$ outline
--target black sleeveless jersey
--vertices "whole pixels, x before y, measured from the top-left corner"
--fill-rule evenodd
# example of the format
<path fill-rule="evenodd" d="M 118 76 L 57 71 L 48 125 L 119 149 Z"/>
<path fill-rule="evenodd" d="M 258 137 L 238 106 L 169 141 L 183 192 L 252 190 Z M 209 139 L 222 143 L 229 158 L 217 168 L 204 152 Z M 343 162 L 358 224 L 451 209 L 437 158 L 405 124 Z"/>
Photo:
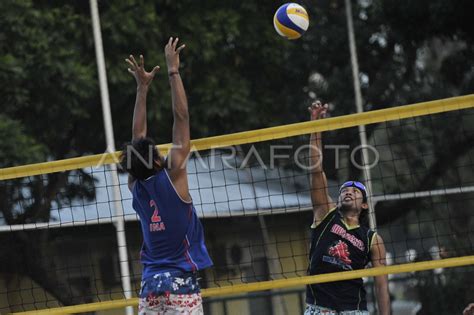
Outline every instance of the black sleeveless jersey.
<path fill-rule="evenodd" d="M 341 214 L 337 208 L 330 211 L 322 221 L 316 227 L 312 226 L 311 244 L 309 257 L 310 261 L 308 271 L 310 275 L 314 275 L 344 271 L 362 269 L 367 265 L 370 260 L 370 249 L 375 232 L 364 226 L 349 227 L 343 220 Z M 337 311 L 352 310 L 367 310 L 366 296 L 366 292 L 363 285 L 363 279 L 357 279 L 308 285 L 306 291 L 306 303 L 329 308 Z"/>

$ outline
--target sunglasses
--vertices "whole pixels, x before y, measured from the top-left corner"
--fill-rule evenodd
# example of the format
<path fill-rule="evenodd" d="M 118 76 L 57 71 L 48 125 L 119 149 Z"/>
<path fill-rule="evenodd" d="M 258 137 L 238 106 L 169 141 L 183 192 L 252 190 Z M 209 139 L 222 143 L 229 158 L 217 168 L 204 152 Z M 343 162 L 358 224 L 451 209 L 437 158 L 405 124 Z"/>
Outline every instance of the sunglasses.
<path fill-rule="evenodd" d="M 364 201 L 366 201 L 367 197 L 367 190 L 365 186 L 360 182 L 356 181 L 348 181 L 344 183 L 343 183 L 339 190 L 339 194 L 344 188 L 349 187 L 353 187 L 357 188 L 362 192 Z"/>

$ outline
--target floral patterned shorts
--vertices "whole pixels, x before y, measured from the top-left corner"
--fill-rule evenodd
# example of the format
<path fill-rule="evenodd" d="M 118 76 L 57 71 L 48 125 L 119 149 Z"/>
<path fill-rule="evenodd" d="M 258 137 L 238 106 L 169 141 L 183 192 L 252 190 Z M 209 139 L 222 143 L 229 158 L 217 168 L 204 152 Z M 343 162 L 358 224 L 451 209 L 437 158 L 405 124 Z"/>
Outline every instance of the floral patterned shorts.
<path fill-rule="evenodd" d="M 203 314 L 202 301 L 196 273 L 188 273 L 174 274 L 168 272 L 155 275 L 142 281 L 139 304 L 139 315 L 172 315 L 176 314 L 199 315 Z"/>
<path fill-rule="evenodd" d="M 369 315 L 368 311 L 355 310 L 351 311 L 344 311 L 338 312 L 334 310 L 332 310 L 328 308 L 317 306 L 318 305 L 307 304 L 304 314 L 305 315 Z"/>

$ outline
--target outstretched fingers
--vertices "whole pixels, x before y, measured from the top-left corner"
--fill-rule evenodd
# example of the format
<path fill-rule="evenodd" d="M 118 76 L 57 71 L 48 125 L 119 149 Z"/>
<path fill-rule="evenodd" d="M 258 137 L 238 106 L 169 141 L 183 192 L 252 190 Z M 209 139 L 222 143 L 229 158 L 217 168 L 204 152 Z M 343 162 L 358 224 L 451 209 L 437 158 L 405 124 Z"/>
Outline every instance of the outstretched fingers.
<path fill-rule="evenodd" d="M 172 53 L 174 53 L 179 54 L 185 47 L 185 45 L 184 44 L 178 47 L 179 38 L 177 36 L 176 38 L 170 37 L 166 46 L 165 49 Z"/>
<path fill-rule="evenodd" d="M 139 68 L 138 64 L 135 59 L 133 55 L 130 55 L 129 58 L 133 64 L 133 65 L 135 68 Z"/>
<path fill-rule="evenodd" d="M 317 101 L 312 103 L 311 108 L 319 110 L 326 110 L 328 109 L 328 105 L 327 103 L 323 105 L 322 104 L 320 101 Z"/>
<path fill-rule="evenodd" d="M 328 110 L 328 104 L 325 104 L 321 109 L 320 113 L 320 117 L 323 118 L 325 118 Z"/>
<path fill-rule="evenodd" d="M 135 71 L 136 67 L 135 64 L 129 59 L 127 58 L 124 60 L 129 64 L 133 71 L 134 69 Z"/>
<path fill-rule="evenodd" d="M 159 66 L 155 66 L 152 71 L 151 73 L 153 76 L 159 71 L 160 67 Z"/>
<path fill-rule="evenodd" d="M 180 38 L 176 37 L 172 44 L 173 51 L 176 51 L 176 47 L 179 40 L 179 39 Z"/>
<path fill-rule="evenodd" d="M 314 102 L 308 108 L 308 110 L 312 117 L 312 119 L 323 118 L 325 118 L 326 114 L 328 110 L 328 104 L 321 105 L 323 104 L 318 100 Z"/>
<path fill-rule="evenodd" d="M 318 101 L 313 102 L 311 106 L 317 108 L 315 107 L 320 107 L 322 105 L 321 101 L 317 100 Z"/>
<path fill-rule="evenodd" d="M 130 57 L 125 59 L 125 60 L 129 65 L 131 67 L 126 70 L 133 75 L 135 75 L 135 73 L 137 69 L 136 63 L 135 63 L 131 60 L 133 57 L 131 54 Z"/>
<path fill-rule="evenodd" d="M 186 47 L 185 46 L 184 44 L 182 45 L 176 49 L 176 53 L 179 54 L 181 51 L 182 50 Z"/>
<path fill-rule="evenodd" d="M 144 67 L 144 59 L 143 55 L 139 55 L 139 62 L 138 64 L 133 55 L 130 55 L 128 59 L 127 57 L 125 60 L 128 64 L 130 67 L 126 70 L 130 73 L 137 79 L 139 77 L 144 77 L 144 78 L 151 75 L 152 79 L 156 73 L 160 70 L 160 66 L 156 66 L 149 72 L 147 72 Z"/>

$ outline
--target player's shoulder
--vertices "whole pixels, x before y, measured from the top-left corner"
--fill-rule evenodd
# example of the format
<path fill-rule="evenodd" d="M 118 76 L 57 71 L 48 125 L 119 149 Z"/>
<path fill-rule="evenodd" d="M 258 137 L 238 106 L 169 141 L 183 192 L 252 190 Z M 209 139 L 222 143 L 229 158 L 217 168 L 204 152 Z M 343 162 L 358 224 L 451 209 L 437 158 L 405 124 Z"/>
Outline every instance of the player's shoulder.
<path fill-rule="evenodd" d="M 384 245 L 384 242 L 382 237 L 378 232 L 371 229 L 370 228 L 370 232 L 368 235 L 369 244 L 369 248 L 373 248 L 375 246 L 380 245 Z"/>
<path fill-rule="evenodd" d="M 332 218 L 338 213 L 337 208 L 338 207 L 333 207 L 320 219 L 322 220 L 314 221 L 313 222 L 311 226 L 310 225 L 311 229 L 315 229 L 320 226 L 321 226 L 323 222 L 326 222 Z"/>

